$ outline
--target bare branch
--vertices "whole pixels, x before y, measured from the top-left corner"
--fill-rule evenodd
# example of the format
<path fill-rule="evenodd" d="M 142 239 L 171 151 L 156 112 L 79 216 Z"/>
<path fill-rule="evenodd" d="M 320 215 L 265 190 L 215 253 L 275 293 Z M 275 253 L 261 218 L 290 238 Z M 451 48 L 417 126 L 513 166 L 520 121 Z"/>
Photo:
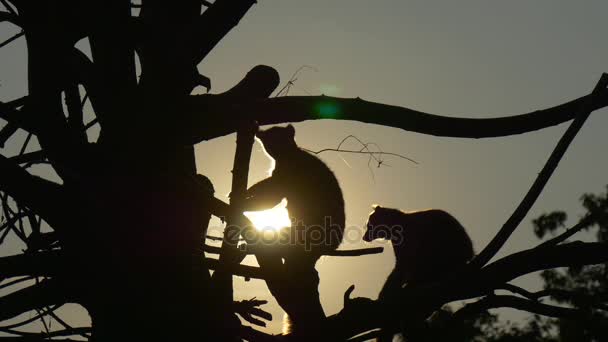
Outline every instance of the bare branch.
<path fill-rule="evenodd" d="M 314 71 L 318 71 L 315 67 L 307 65 L 302 65 L 294 72 L 290 78 L 286 83 L 275 95 L 275 97 L 284 96 L 288 95 L 289 92 L 292 86 L 294 86 L 296 81 L 297 81 L 298 74 L 302 71 L 306 69 L 309 69 Z"/>
<path fill-rule="evenodd" d="M 347 250 L 342 250 L 325 251 L 321 254 L 327 256 L 343 257 L 347 257 L 369 255 L 382 253 L 384 249 L 383 247 L 373 247 L 371 248 L 366 248 Z M 250 254 L 255 254 L 260 252 L 265 246 L 249 245 L 245 245 L 243 249 L 245 253 Z"/>
<path fill-rule="evenodd" d="M 0 12 L 0 22 L 9 22 L 15 25 L 20 26 L 21 24 L 17 15 L 13 12 Z"/>
<path fill-rule="evenodd" d="M 503 289 L 522 296 L 529 299 L 536 301 L 544 297 L 550 297 L 557 301 L 562 302 L 567 301 L 580 308 L 588 309 L 589 308 L 594 308 L 604 310 L 608 307 L 604 304 L 608 298 L 605 296 L 589 295 L 587 289 L 583 288 L 579 289 L 569 290 L 551 288 L 535 292 L 531 292 L 511 284 L 506 284 L 496 289 Z"/>
<path fill-rule="evenodd" d="M 463 319 L 480 313 L 490 309 L 507 307 L 529 312 L 545 316 L 563 318 L 575 319 L 579 320 L 588 318 L 588 314 L 583 310 L 544 304 L 534 301 L 514 296 L 502 295 L 491 295 L 473 303 L 466 305 L 454 313 L 453 319 L 459 321 Z"/>
<path fill-rule="evenodd" d="M 5 0 L 0 0 L 0 2 L 11 14 L 15 15 L 17 14 L 15 10 L 9 3 L 9 1 Z M 16 5 L 23 0 L 11 0 L 11 2 L 12 2 Z"/>
<path fill-rule="evenodd" d="M 6 103 L 0 102 L 0 118 L 8 122 L 7 126 L 12 124 L 12 131 L 11 136 L 15 131 L 15 127 L 21 128 L 31 133 L 37 134 L 36 133 L 35 125 L 32 122 L 27 116 L 27 112 L 22 109 L 21 110 L 17 110 L 15 105 L 11 103 Z M 3 135 L 10 135 L 6 131 Z M 26 101 L 26 98 L 23 98 L 23 101 Z M 7 128 L 5 127 L 3 130 Z"/>
<path fill-rule="evenodd" d="M 55 280 L 47 280 L 38 284 L 9 294 L 0 298 L 0 321 L 9 319 L 26 312 L 48 305 L 56 305 L 66 303 L 67 299 L 67 294 L 64 288 Z"/>
<path fill-rule="evenodd" d="M 17 131 L 19 127 L 16 124 L 12 122 L 8 122 L 0 131 L 0 148 L 4 148 L 5 144 Z"/>
<path fill-rule="evenodd" d="M 21 154 L 16 156 L 11 157 L 7 158 L 12 162 L 16 164 L 30 164 L 35 163 L 42 162 L 46 160 L 46 153 L 41 150 L 37 150 L 39 151 L 35 151 Z"/>
<path fill-rule="evenodd" d="M 524 218 L 540 194 L 562 158 L 570 144 L 584 123 L 591 113 L 597 98 L 606 91 L 606 87 L 608 84 L 608 74 L 603 74 L 594 89 L 590 97 L 575 111 L 576 115 L 574 120 L 559 141 L 546 163 L 528 192 L 510 217 L 496 235 L 484 249 L 470 263 L 472 267 L 481 267 L 487 263 L 500 249 L 508 239 Z"/>
<path fill-rule="evenodd" d="M 63 273 L 66 266 L 65 260 L 61 256 L 60 252 L 56 251 L 47 251 L 49 252 L 29 253 L 3 257 L 0 258 L 0 276 L 6 278 L 21 276 L 55 276 Z"/>
<path fill-rule="evenodd" d="M 67 199 L 60 185 L 30 174 L 5 157 L 0 155 L 0 172 L 3 176 L 0 180 L 0 190 L 4 191 L 22 205 L 26 206 L 34 211 L 59 230 L 61 228 L 65 218 L 62 214 L 63 207 L 66 203 Z"/>
<path fill-rule="evenodd" d="M 19 38 L 25 35 L 25 32 L 23 31 L 20 32 L 14 35 L 8 39 L 3 42 L 0 43 L 0 48 L 2 48 L 7 45 Z"/>
<path fill-rule="evenodd" d="M 81 104 L 80 92 L 76 80 L 73 80 L 73 83 L 66 86 L 65 93 L 65 99 L 68 115 L 67 123 L 74 138 L 78 143 L 79 145 L 84 146 L 87 142 L 86 132 L 84 128 L 83 117 L 83 108 Z"/>
<path fill-rule="evenodd" d="M 377 254 L 382 253 L 384 249 L 383 247 L 374 247 L 372 248 L 367 248 L 347 250 L 343 250 L 325 251 L 322 255 L 328 256 L 345 257 L 359 256 Z M 260 248 L 256 246 L 246 246 L 239 252 L 249 255 L 258 253 Z M 215 254 L 219 254 L 222 248 L 208 245 L 204 245 L 203 250 L 208 253 Z"/>
<path fill-rule="evenodd" d="M 338 152 L 361 154 L 366 154 L 377 163 L 378 167 L 386 163 L 382 160 L 377 156 L 388 155 L 398 157 L 405 160 L 409 161 L 415 164 L 419 164 L 418 162 L 412 159 L 400 154 L 388 152 L 383 152 L 377 144 L 372 142 L 367 144 L 357 137 L 353 135 L 348 135 L 340 142 L 336 148 L 327 148 L 316 151 L 309 150 L 304 148 L 304 150 L 314 154 L 318 154 L 329 151 Z M 361 144 L 362 148 L 358 150 L 348 150 L 342 149 L 342 144 L 343 146 L 348 139 L 353 139 Z M 370 145 L 376 147 L 378 151 L 372 151 L 369 147 Z"/>
<path fill-rule="evenodd" d="M 561 234 L 553 238 L 538 245 L 537 248 L 542 248 L 550 246 L 557 245 L 565 241 L 572 236 L 579 232 L 583 229 L 589 226 L 589 225 L 595 218 L 591 215 L 587 215 L 582 219 L 574 226 L 567 230 Z"/>
<path fill-rule="evenodd" d="M 527 290 L 518 286 L 508 283 L 495 288 L 498 290 L 506 290 L 510 292 L 532 300 L 538 300 L 539 296 L 535 293 Z"/>
<path fill-rule="evenodd" d="M 257 65 L 249 71 L 243 79 L 233 87 L 219 96 L 234 98 L 242 100 L 245 99 L 265 99 L 272 94 L 272 93 L 280 83 L 280 78 L 278 73 L 274 68 L 264 65 Z M 246 119 L 249 121 L 254 121 L 251 119 Z"/>
<path fill-rule="evenodd" d="M 534 248 L 519 252 L 500 259 L 482 268 L 477 280 L 483 289 L 479 288 L 479 293 L 483 293 L 503 285 L 505 283 L 523 275 L 542 270 L 561 267 L 578 266 L 597 264 L 603 263 L 608 261 L 608 243 L 603 243 L 595 242 L 591 243 L 577 242 L 573 242 L 545 248 Z"/>
<path fill-rule="evenodd" d="M 60 308 L 63 305 L 54 305 L 47 309 L 41 309 L 39 313 L 38 313 L 34 316 L 23 321 L 8 325 L 4 326 L 0 326 L 0 331 L 4 330 L 17 328 L 25 325 L 35 321 L 44 317 L 48 315 L 52 312 Z"/>
<path fill-rule="evenodd" d="M 539 270 L 576 265 L 598 264 L 608 261 L 608 243 L 588 243 L 576 242 L 540 249 L 534 248 L 507 256 L 481 269 L 463 270 L 438 283 L 423 284 L 416 286 L 407 286 L 402 289 L 398 300 L 384 301 L 375 301 L 365 298 L 347 299 L 352 288 L 347 291 L 344 309 L 338 314 L 328 317 L 324 324 L 331 328 L 332 340 L 342 340 L 378 328 L 387 329 L 386 325 L 389 315 L 397 314 L 410 320 L 427 318 L 423 312 L 431 312 L 445 304 L 455 301 L 483 296 L 502 286 L 507 282 L 522 275 L 531 273 Z M 578 312 L 563 310 L 534 306 L 519 297 L 520 301 L 498 303 L 543 314 L 578 314 Z"/>
<path fill-rule="evenodd" d="M 248 11 L 256 2 L 256 0 L 243 0 L 239 1 L 223 0 L 216 0 L 201 16 L 199 20 L 200 24 L 197 26 L 193 35 L 197 40 L 196 47 L 196 51 L 193 55 L 193 61 L 195 65 L 206 57 L 208 54 L 216 45 L 231 29 L 235 27 Z"/>
<path fill-rule="evenodd" d="M 22 341 L 24 342 L 49 341 L 50 338 L 66 336 L 71 336 L 89 334 L 93 330 L 89 327 L 78 327 L 74 328 L 54 331 L 50 332 L 36 333 L 26 332 L 10 330 L 4 332 L 19 336 L 21 337 L 4 337 L 0 338 L 0 341 Z M 74 341 L 74 342 L 83 340 L 57 339 L 52 339 L 51 341 L 69 342 Z"/>
<path fill-rule="evenodd" d="M 198 142 L 230 134 L 236 131 L 235 122 L 246 118 L 255 120 L 261 125 L 322 119 L 348 120 L 394 127 L 409 131 L 437 136 L 464 138 L 482 138 L 506 136 L 525 133 L 557 125 L 573 119 L 583 103 L 588 102 L 591 94 L 554 107 L 514 116 L 498 117 L 494 115 L 485 115 L 486 119 L 462 118 L 430 114 L 406 108 L 370 102 L 359 99 L 348 99 L 324 96 L 290 96 L 243 102 L 225 100 L 219 95 L 206 95 L 191 96 L 182 109 L 188 114 L 180 129 L 190 141 Z M 590 110 L 596 110 L 608 106 L 608 90 L 602 90 L 591 104 Z M 204 111 L 209 115 L 203 116 L 199 114 Z"/>
<path fill-rule="evenodd" d="M 242 261 L 242 255 L 237 247 L 239 237 L 242 229 L 248 225 L 248 220 L 244 219 L 242 214 L 237 215 L 232 215 L 227 217 L 227 225 L 224 234 L 219 256 L 219 267 L 213 275 L 213 281 L 221 295 L 226 297 L 229 302 L 233 302 L 233 290 L 231 270 Z M 242 212 L 242 204 L 245 199 L 248 181 L 249 165 L 251 157 L 251 152 L 254 141 L 254 137 L 258 127 L 252 123 L 243 125 L 241 130 L 237 133 L 236 149 L 232 174 L 231 207 L 238 212 Z"/>

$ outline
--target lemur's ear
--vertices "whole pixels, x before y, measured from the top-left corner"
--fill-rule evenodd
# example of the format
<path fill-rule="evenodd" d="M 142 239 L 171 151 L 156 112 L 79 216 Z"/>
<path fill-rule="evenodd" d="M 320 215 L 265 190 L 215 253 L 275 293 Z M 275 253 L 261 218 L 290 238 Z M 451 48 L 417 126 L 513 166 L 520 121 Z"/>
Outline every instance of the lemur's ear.
<path fill-rule="evenodd" d="M 373 204 L 372 207 L 374 210 L 379 209 L 381 209 L 381 206 L 377 204 Z"/>
<path fill-rule="evenodd" d="M 293 125 L 289 124 L 290 125 L 286 126 L 287 131 L 290 135 L 292 139 L 293 138 L 295 137 L 295 129 Z"/>

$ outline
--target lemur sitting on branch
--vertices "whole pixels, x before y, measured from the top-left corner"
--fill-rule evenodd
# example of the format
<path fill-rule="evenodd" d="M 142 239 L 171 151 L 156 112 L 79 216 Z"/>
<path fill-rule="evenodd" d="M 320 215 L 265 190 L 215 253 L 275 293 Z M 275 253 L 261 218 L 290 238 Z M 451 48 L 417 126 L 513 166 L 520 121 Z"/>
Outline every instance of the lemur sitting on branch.
<path fill-rule="evenodd" d="M 472 243 L 464 227 L 451 215 L 443 210 L 433 209 L 406 213 L 396 209 L 374 206 L 374 211 L 370 214 L 367 224 L 367 230 L 363 237 L 364 241 L 371 241 L 375 239 L 385 239 L 391 241 L 395 255 L 395 265 L 380 294 L 380 298 L 390 294 L 407 283 L 418 283 L 438 280 L 451 271 L 466 264 L 474 255 Z"/>
<path fill-rule="evenodd" d="M 345 224 L 344 201 L 339 183 L 334 174 L 320 159 L 298 147 L 295 141 L 295 128 L 291 125 L 284 127 L 275 127 L 256 133 L 257 137 L 262 144 L 266 153 L 274 160 L 274 168 L 271 176 L 252 186 L 248 191 L 244 207 L 245 211 L 256 211 L 273 208 L 285 198 L 292 226 L 281 230 L 279 239 L 265 248 L 283 260 L 281 283 L 276 286 L 273 294 L 290 317 L 292 332 L 297 333 L 298 327 L 306 329 L 308 324 L 313 324 L 325 316 L 319 300 L 318 286 L 319 280 L 315 267 L 316 262 L 324 252 L 336 250 L 342 240 Z"/>
<path fill-rule="evenodd" d="M 392 242 L 395 258 L 395 266 L 385 282 L 379 296 L 380 301 L 392 302 L 397 300 L 399 291 L 404 284 L 417 284 L 439 280 L 448 274 L 461 268 L 474 256 L 472 242 L 463 226 L 450 214 L 442 210 L 435 209 L 405 213 L 397 209 L 374 206 L 374 211 L 370 214 L 363 239 L 368 242 L 377 239 L 386 239 Z M 393 334 L 388 332 L 381 335 L 376 341 L 384 342 L 393 340 Z M 400 312 L 393 312 L 388 315 L 395 318 L 396 322 L 400 321 Z M 414 330 L 416 322 L 408 322 Z M 409 303 L 410 306 L 418 303 Z"/>

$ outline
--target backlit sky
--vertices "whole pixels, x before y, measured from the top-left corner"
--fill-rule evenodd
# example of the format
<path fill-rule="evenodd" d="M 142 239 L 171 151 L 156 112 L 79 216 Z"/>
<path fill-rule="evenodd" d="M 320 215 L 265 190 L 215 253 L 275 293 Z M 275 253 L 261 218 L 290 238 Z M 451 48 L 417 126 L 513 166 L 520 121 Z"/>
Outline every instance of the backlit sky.
<path fill-rule="evenodd" d="M 451 116 L 487 117 L 517 114 L 556 105 L 589 93 L 603 72 L 608 71 L 608 44 L 606 40 L 608 3 L 604 1 L 500 1 L 307 0 L 260 0 L 242 21 L 199 66 L 200 72 L 211 78 L 214 92 L 222 92 L 236 83 L 256 64 L 268 64 L 280 72 L 283 85 L 295 70 L 306 64 L 317 70 L 302 70 L 289 95 L 321 94 L 354 97 Z M 390 167 L 373 168 L 373 177 L 365 156 L 325 153 L 321 155 L 337 175 L 345 195 L 348 226 L 362 227 L 373 203 L 408 210 L 439 208 L 449 211 L 469 230 L 477 251 L 481 250 L 511 213 L 532 183 L 566 126 L 562 125 L 538 132 L 503 138 L 472 140 L 431 137 L 390 128 L 343 121 L 317 121 L 295 124 L 298 145 L 314 150 L 336 146 L 346 136 L 352 134 L 367 142 L 377 143 L 385 151 L 403 154 L 420 162 L 418 166 L 392 157 L 384 158 Z M 608 181 L 608 164 L 604 155 L 607 144 L 608 110 L 594 112 L 582 129 L 533 209 L 500 255 L 531 247 L 537 243 L 531 229 L 530 220 L 542 213 L 557 209 L 567 210 L 572 224 L 582 212 L 578 199 L 583 192 L 602 192 Z M 342 308 L 342 295 L 351 283 L 356 285 L 355 296 L 375 297 L 393 262 L 390 245 L 383 255 L 352 258 L 325 258 L 316 265 L 321 275 L 321 295 L 326 314 L 333 314 Z M 218 197 L 224 198 L 229 191 L 235 137 L 228 136 L 197 145 L 197 168 L 214 182 Z M 24 44 L 21 39 L 0 51 L 0 100 L 11 99 L 24 92 L 25 86 Z M 262 282 L 237 280 L 238 298 L 270 298 Z M 256 144 L 250 176 L 251 183 L 265 178 L 270 163 Z M 278 332 L 282 314 L 272 302 L 268 308 L 276 315 L 269 331 Z M 518 281 L 528 287 L 540 286 L 531 276 Z M 9 37 L 14 29 L 4 24 L 0 29 L 0 37 Z M 344 244 L 343 249 L 371 246 L 352 242 Z M 14 145 L 0 151 L 10 155 Z"/>

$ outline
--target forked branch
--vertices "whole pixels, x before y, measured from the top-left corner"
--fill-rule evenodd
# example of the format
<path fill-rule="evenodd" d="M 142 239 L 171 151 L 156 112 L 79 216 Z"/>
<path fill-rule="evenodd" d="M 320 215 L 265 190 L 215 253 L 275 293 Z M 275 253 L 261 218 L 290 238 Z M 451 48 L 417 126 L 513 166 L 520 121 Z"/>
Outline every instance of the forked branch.
<path fill-rule="evenodd" d="M 575 118 L 560 140 L 533 184 L 528 192 L 510 217 L 492 240 L 471 263 L 471 266 L 479 268 L 486 264 L 500 249 L 508 239 L 524 218 L 540 194 L 568 148 L 570 144 L 594 109 L 601 95 L 605 93 L 608 85 L 608 74 L 603 74 L 594 89 L 591 95 L 585 99 L 575 111 Z"/>

